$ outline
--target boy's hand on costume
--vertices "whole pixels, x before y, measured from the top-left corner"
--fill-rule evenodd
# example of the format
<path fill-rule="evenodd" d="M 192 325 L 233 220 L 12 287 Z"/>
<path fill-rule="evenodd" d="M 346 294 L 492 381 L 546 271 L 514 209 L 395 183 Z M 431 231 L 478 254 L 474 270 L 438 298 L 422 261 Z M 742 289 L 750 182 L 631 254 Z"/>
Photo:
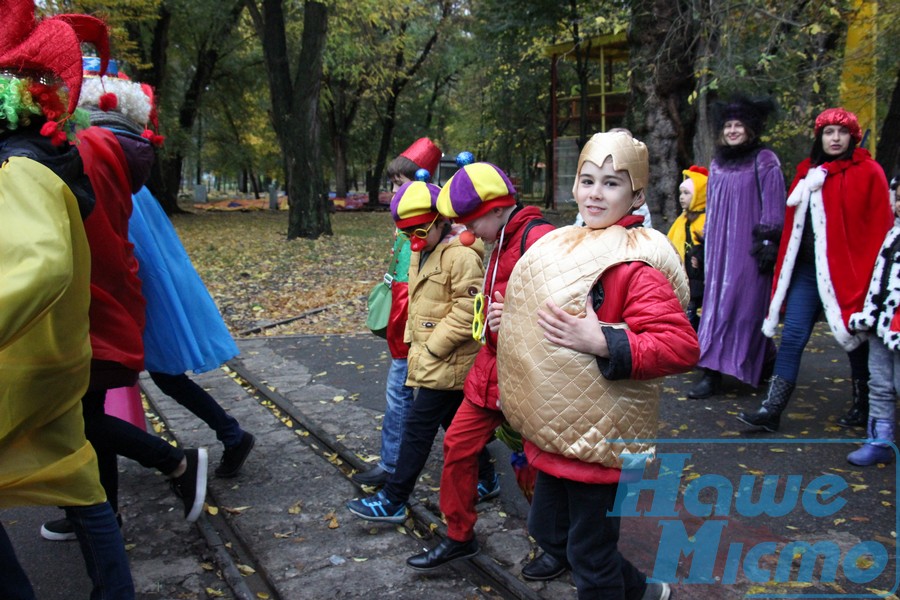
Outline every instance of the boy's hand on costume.
<path fill-rule="evenodd" d="M 547 310 L 538 310 L 538 323 L 544 331 L 544 338 L 553 343 L 576 351 L 603 357 L 609 357 L 609 350 L 596 313 L 588 308 L 584 317 L 573 316 L 560 308 L 551 300 L 547 300 L 546 304 Z M 586 307 L 592 306 L 589 298 Z"/>
<path fill-rule="evenodd" d="M 699 268 L 699 262 L 697 257 L 693 255 L 690 259 L 692 268 L 696 268 L 695 269 Z"/>
<path fill-rule="evenodd" d="M 500 322 L 503 310 L 503 295 L 499 292 L 494 292 L 494 299 L 490 302 L 487 314 L 487 323 L 491 331 L 495 332 L 499 331 Z"/>

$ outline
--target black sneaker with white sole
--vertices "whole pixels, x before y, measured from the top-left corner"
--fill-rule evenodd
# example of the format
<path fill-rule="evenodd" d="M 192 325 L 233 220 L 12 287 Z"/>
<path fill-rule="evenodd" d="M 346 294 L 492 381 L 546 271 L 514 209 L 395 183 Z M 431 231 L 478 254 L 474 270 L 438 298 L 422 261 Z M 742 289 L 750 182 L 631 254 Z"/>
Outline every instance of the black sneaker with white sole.
<path fill-rule="evenodd" d="M 43 538 L 52 541 L 71 541 L 77 539 L 72 522 L 65 518 L 55 520 L 43 523 L 41 527 L 40 533 Z M 120 514 L 116 514 L 116 519 L 120 529 L 122 528 L 123 521 Z"/>
<path fill-rule="evenodd" d="M 175 493 L 184 502 L 184 518 L 190 522 L 195 522 L 202 512 L 205 499 L 208 470 L 208 456 L 206 448 L 188 449 L 184 451 L 187 464 L 185 471 L 181 475 L 170 480 L 171 487 Z"/>

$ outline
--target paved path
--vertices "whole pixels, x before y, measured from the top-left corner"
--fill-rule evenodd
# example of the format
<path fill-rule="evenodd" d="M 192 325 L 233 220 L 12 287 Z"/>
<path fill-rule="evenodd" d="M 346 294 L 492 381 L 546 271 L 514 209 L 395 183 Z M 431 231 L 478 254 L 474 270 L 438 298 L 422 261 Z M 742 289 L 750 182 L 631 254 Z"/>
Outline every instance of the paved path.
<path fill-rule="evenodd" d="M 194 526 L 180 520 L 180 507 L 161 477 L 125 460 L 120 461 L 124 528 L 139 598 L 426 598 L 499 598 L 508 595 L 483 576 L 491 568 L 507 576 L 521 598 L 575 598 L 569 576 L 552 583 L 523 583 L 517 573 L 534 548 L 523 527 L 527 506 L 516 488 L 505 447 L 495 441 L 490 447 L 504 478 L 502 498 L 481 505 L 477 532 L 484 552 L 477 562 L 422 575 L 404 567 L 406 557 L 435 542 L 429 529 L 408 521 L 404 526 L 368 524 L 351 516 L 343 502 L 362 493 L 347 479 L 351 469 L 373 459 L 378 451 L 387 350 L 384 342 L 370 335 L 243 338 L 239 366 L 254 376 L 282 406 L 256 393 L 229 368 L 196 377 L 259 440 L 240 477 L 210 481 L 210 511 Z M 734 418 L 737 411 L 760 402 L 756 390 L 732 383 L 724 395 L 704 401 L 687 400 L 685 394 L 695 374 L 663 379 L 659 452 L 688 454 L 684 484 L 704 475 L 720 474 L 736 485 L 741 476 L 799 475 L 801 491 L 822 474 L 847 481 L 846 506 L 832 516 L 818 517 L 798 508 L 776 518 L 718 514 L 729 521 L 718 540 L 708 518 L 692 514 L 678 497 L 678 519 L 647 516 L 622 520 L 622 552 L 643 570 L 674 568 L 682 579 L 704 575 L 703 561 L 709 559 L 710 584 L 676 586 L 679 598 L 738 598 L 750 593 L 776 593 L 780 589 L 746 580 L 746 563 L 732 585 L 720 584 L 729 578 L 728 544 L 743 543 L 738 558 L 760 542 L 833 541 L 843 557 L 862 541 L 876 541 L 889 550 L 887 573 L 865 585 L 850 583 L 839 568 L 837 584 L 794 585 L 781 593 L 859 593 L 892 589 L 896 561 L 896 468 L 851 469 L 844 459 L 861 430 L 846 431 L 833 425 L 850 398 L 847 360 L 820 325 L 804 361 L 799 392 L 778 435 L 748 435 Z M 56 508 L 25 508 L 0 512 L 40 598 L 86 598 L 89 588 L 76 544 L 42 541 L 36 532 L 42 519 L 57 517 Z M 222 451 L 210 429 L 142 379 L 149 397 L 181 444 L 208 446 L 213 467 Z M 439 442 L 414 496 L 415 512 L 436 519 L 441 448 Z M 669 531 L 669 544 L 681 530 L 687 541 L 701 539 L 692 560 L 678 559 L 659 538 Z M 716 493 L 710 488 L 698 491 L 699 502 L 714 505 Z M 770 554 L 759 561 L 760 568 L 775 568 L 779 557 Z M 287 411 L 306 419 L 309 429 L 290 417 Z M 328 440 L 330 447 L 316 441 L 308 429 Z"/>

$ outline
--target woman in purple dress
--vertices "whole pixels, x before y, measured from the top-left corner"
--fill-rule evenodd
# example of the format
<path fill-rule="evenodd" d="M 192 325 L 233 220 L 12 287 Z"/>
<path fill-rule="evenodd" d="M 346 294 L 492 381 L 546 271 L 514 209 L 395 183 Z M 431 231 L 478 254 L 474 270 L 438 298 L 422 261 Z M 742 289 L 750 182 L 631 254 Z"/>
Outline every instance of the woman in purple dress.
<path fill-rule="evenodd" d="M 737 97 L 719 107 L 716 121 L 720 134 L 708 181 L 706 234 L 705 243 L 706 278 L 702 312 L 698 333 L 702 355 L 697 365 L 703 369 L 703 377 L 688 393 L 689 398 L 702 399 L 718 393 L 723 373 L 754 386 L 759 386 L 765 369 L 774 365 L 775 349 L 773 342 L 760 331 L 772 289 L 772 275 L 785 212 L 785 184 L 778 157 L 759 140 L 768 116 L 774 109 L 773 101 Z"/>

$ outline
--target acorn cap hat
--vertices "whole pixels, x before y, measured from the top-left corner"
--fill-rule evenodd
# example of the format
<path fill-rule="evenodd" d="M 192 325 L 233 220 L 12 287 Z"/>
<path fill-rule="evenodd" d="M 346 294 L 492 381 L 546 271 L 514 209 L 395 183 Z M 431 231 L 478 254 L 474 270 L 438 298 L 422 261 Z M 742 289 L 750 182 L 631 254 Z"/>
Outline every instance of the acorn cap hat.
<path fill-rule="evenodd" d="M 624 130 L 618 130 L 609 132 L 594 134 L 585 145 L 578 159 L 576 179 L 573 185 L 573 195 L 575 195 L 578 187 L 578 179 L 584 162 L 589 161 L 600 167 L 610 157 L 615 171 L 627 171 L 631 181 L 633 193 L 642 190 L 647 186 L 649 177 L 649 155 L 646 145 Z"/>

